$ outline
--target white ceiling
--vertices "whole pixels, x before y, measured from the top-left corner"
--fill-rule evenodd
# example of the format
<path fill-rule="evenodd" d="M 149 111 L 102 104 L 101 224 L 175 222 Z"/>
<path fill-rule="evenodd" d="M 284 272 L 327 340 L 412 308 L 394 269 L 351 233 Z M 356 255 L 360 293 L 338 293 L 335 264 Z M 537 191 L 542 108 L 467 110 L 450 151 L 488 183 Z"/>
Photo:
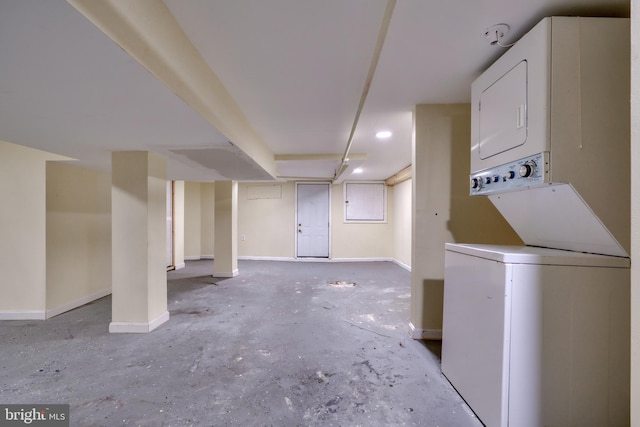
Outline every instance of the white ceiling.
<path fill-rule="evenodd" d="M 80 166 L 109 170 L 111 150 L 150 150 L 168 158 L 170 179 L 193 180 L 253 180 L 270 178 L 263 169 L 238 147 L 242 141 L 232 141 L 166 86 L 65 0 L 0 0 L 0 139 L 78 159 Z M 166 6 L 262 140 L 277 159 L 278 176 L 304 178 L 332 178 L 345 151 L 363 92 L 388 0 L 165 0 Z M 511 26 L 504 43 L 515 41 L 545 15 L 629 16 L 629 0 L 398 0 L 353 138 L 350 167 L 341 179 L 384 180 L 411 163 L 412 107 L 417 104 L 470 102 L 470 82 L 505 50 L 489 44 L 482 34 L 485 28 L 503 22 Z M 376 130 L 389 129 L 394 135 L 386 141 L 375 140 Z M 356 165 L 364 169 L 360 175 L 350 174 Z"/>

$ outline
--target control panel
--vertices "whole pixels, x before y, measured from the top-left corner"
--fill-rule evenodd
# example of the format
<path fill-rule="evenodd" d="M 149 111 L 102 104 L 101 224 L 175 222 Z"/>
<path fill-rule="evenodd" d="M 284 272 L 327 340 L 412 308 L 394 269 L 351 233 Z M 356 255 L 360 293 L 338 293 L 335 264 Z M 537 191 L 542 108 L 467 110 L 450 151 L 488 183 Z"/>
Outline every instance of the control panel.
<path fill-rule="evenodd" d="M 492 168 L 482 171 L 474 173 L 470 175 L 470 195 L 482 195 L 523 189 L 543 184 L 549 181 L 549 152 L 545 152 L 534 155 Z"/>

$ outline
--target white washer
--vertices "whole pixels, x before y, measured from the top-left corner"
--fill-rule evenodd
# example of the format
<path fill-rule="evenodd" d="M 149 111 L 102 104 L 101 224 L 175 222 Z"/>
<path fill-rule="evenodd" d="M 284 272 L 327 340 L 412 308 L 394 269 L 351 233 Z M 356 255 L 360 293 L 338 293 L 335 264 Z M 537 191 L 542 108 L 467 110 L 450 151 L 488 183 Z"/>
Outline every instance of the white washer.
<path fill-rule="evenodd" d="M 626 258 L 534 247 L 446 244 L 442 356 L 442 371 L 483 423 L 488 426 L 536 427 L 545 426 L 629 426 L 630 293 L 629 284 L 630 260 Z"/>

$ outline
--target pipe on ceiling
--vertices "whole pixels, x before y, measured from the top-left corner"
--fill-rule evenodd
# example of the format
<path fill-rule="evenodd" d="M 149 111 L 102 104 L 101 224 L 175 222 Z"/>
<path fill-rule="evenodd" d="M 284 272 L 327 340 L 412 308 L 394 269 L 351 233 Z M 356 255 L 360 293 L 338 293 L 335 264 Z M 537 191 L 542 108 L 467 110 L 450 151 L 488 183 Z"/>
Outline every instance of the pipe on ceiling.
<path fill-rule="evenodd" d="M 373 55 L 371 61 L 354 120 L 347 143 L 345 151 L 340 164 L 336 171 L 332 182 L 335 183 L 343 172 L 348 168 L 348 157 L 362 110 L 364 106 L 377 65 L 386 36 L 393 12 L 396 4 L 396 0 L 387 0 L 387 2 L 383 18 L 379 31 Z"/>

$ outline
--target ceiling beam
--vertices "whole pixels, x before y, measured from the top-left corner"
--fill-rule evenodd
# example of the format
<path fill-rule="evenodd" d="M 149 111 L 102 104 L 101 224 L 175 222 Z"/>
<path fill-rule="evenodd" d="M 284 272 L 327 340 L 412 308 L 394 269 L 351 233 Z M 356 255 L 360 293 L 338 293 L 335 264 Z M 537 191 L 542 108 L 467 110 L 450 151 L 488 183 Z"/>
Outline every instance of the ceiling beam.
<path fill-rule="evenodd" d="M 66 0 L 76 9 L 171 90 L 234 144 L 238 148 L 250 157 L 268 174 L 275 178 L 278 174 L 273 154 L 266 144 L 256 132 L 232 97 L 189 39 L 162 0 L 129 1 L 115 0 Z"/>

